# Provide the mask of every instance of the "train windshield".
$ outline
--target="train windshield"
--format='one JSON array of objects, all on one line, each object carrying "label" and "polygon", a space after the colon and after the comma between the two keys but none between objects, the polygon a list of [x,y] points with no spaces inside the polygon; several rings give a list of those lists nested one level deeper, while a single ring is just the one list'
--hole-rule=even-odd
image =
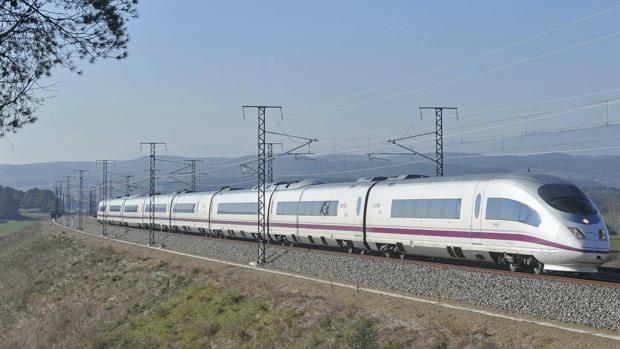
[{"label": "train windshield", "polygon": [[573,185],[567,184],[549,184],[541,186],[538,190],[538,193],[545,202],[554,208],[563,212],[588,216],[596,214],[597,212],[594,206],[585,194],[580,189]]}]

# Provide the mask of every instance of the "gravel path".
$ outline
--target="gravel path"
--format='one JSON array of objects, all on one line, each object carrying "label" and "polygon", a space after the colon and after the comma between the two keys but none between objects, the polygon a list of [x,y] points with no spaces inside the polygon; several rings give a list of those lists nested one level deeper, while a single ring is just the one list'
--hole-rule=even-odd
[{"label": "gravel path", "polygon": [[[522,314],[542,319],[573,323],[611,330],[620,334],[620,289],[615,289],[555,281],[517,277],[457,269],[400,263],[394,261],[363,258],[354,255],[318,253],[310,250],[290,249],[270,245],[267,249],[269,268],[342,282],[395,291],[406,294],[469,304],[489,310],[500,310],[516,314]],[[214,239],[185,235],[163,233],[163,238],[167,249],[245,264],[256,260],[256,246],[220,239]],[[108,226],[109,235],[127,241],[144,244],[147,238],[146,231],[122,227]],[[85,219],[84,231],[100,234],[103,227],[92,219]],[[161,237],[159,231],[155,236],[159,245]]]}]

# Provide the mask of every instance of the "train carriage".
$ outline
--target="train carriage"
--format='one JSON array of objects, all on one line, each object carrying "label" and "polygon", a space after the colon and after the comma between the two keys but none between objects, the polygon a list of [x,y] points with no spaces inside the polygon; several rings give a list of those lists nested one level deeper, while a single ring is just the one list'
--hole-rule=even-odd
[{"label": "train carriage", "polygon": [[206,218],[207,214],[207,207],[211,196],[203,193],[179,193],[171,199],[170,226],[173,231],[191,233],[205,233],[208,228],[208,222]]},{"label": "train carriage", "polygon": [[[462,257],[464,248],[471,246],[471,220],[473,197],[477,182],[473,181],[435,183],[431,182],[386,181],[378,184],[370,193],[367,212],[366,241],[371,249],[402,255],[404,253],[448,257]],[[467,248],[468,254],[471,248]]]},{"label": "train carriage", "polygon": [[[211,232],[216,235],[244,238],[255,238],[257,227],[257,219],[258,211],[257,194],[256,190],[229,190],[216,193],[211,204],[211,219],[210,217]],[[271,194],[269,192],[267,199]]]},{"label": "train carriage", "polygon": [[139,196],[134,195],[132,196],[126,197],[122,206],[122,220],[125,226],[135,227],[139,227],[142,222],[142,217],[141,213],[143,206],[144,202],[144,198]]}]

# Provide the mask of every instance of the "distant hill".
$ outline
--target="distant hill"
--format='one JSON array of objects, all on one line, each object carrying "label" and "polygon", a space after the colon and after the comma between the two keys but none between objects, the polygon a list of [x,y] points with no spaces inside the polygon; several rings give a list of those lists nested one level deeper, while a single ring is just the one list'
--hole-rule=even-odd
[{"label": "distant hill", "polygon": [[[469,174],[514,171],[550,174],[569,179],[587,188],[610,187],[620,187],[620,156],[582,156],[557,153],[541,155],[484,157],[473,154],[445,154],[445,176]],[[358,178],[370,176],[390,176],[402,174],[420,174],[433,176],[435,172],[434,164],[419,157],[395,157],[369,160],[366,155],[331,155],[313,158],[304,158],[282,157],[275,160],[274,171],[277,180],[290,180],[304,178],[314,178],[329,182],[354,180]],[[74,169],[88,169],[86,187],[94,185],[101,181],[101,170],[94,161],[77,162],[58,162],[12,165],[0,165],[0,185],[8,186],[19,189],[38,188],[51,188],[55,181],[66,175],[74,175]],[[202,172],[208,172],[207,176],[198,176],[197,181],[199,190],[215,189],[228,184],[241,187],[249,187],[255,183],[250,169],[242,173],[240,163],[255,160],[255,155],[234,158],[202,158],[198,166]],[[122,175],[133,175],[137,185],[136,192],[146,192],[148,185],[148,177],[149,160],[147,156],[119,162],[109,168],[109,176],[114,182],[115,194],[120,195],[124,190]],[[174,156],[160,156],[157,163],[158,175],[162,176],[158,183],[159,191],[181,190],[187,187],[190,180],[187,169],[182,170],[184,157]],[[182,176],[167,176],[174,170]],[[257,163],[250,163],[249,167],[255,167]],[[74,178],[73,185],[77,183]]]}]

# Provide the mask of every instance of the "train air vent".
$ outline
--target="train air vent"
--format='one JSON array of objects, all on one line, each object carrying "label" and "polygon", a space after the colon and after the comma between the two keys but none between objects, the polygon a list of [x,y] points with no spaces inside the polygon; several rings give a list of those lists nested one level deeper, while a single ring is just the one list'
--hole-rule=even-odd
[{"label": "train air vent", "polygon": [[461,248],[459,247],[454,247],[453,249],[455,254],[459,257],[461,258],[465,258],[464,254],[463,253]]},{"label": "train air vent", "polygon": [[314,240],[312,236],[308,236],[308,240],[312,243],[314,243]]},{"label": "train air vent", "polygon": [[456,257],[456,256],[453,251],[451,246],[448,246],[447,249],[448,252],[451,257]]},{"label": "train air vent", "polygon": [[430,176],[415,174],[409,174],[407,175],[402,175],[391,177],[390,178],[390,179],[395,180],[403,180],[414,179],[427,178]]},{"label": "train air vent", "polygon": [[368,177],[360,178],[356,181],[359,182],[371,182],[382,181],[387,179],[387,177],[381,176],[376,176],[372,177]]}]

